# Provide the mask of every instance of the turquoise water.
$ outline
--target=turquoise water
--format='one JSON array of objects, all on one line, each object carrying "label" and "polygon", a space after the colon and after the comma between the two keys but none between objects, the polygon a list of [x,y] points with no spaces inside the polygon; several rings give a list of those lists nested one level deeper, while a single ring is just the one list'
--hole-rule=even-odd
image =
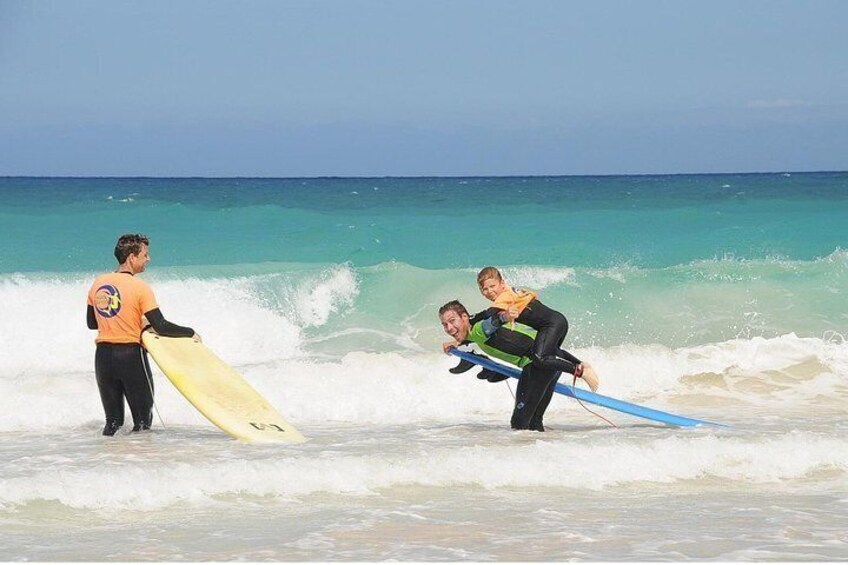
[{"label": "turquoise water", "polygon": [[481,264],[607,267],[624,264],[655,268],[719,258],[813,260],[845,246],[848,205],[848,173],[607,177],[340,179],[0,179],[0,209],[4,235],[0,241],[0,271],[76,271],[109,267],[110,247],[117,234],[136,230],[153,237],[154,266],[239,264],[265,262],[350,263],[358,268],[393,261],[429,269],[475,267]]},{"label": "turquoise water", "polygon": [[[848,379],[848,173],[604,177],[349,179],[0,179],[0,517],[0,544],[9,560],[75,561],[358,560],[638,561],[848,560],[848,438],[845,415]],[[253,446],[229,439],[206,420],[154,369],[157,415],[153,432],[101,438],[102,412],[93,374],[93,334],[85,326],[85,295],[96,273],[114,269],[113,245],[124,231],[150,235],[152,262],[145,273],[167,318],[196,328],[208,346],[243,375],[310,440],[299,446]],[[683,429],[655,427],[610,411],[603,414],[620,427],[612,428],[568,399],[555,397],[546,415],[546,434],[509,431],[513,389],[449,373],[436,311],[443,302],[459,297],[473,310],[487,306],[474,285],[477,269],[492,264],[501,267],[508,281],[534,289],[571,322],[565,347],[594,365],[601,377],[601,393],[730,427]]]}]

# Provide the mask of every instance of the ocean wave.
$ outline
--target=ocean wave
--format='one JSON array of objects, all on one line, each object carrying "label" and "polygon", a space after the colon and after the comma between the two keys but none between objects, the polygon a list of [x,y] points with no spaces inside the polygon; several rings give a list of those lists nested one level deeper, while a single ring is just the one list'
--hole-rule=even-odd
[{"label": "ocean wave", "polygon": [[339,266],[322,273],[315,279],[301,282],[295,295],[299,297],[297,301],[297,310],[300,320],[311,326],[320,326],[326,324],[332,314],[344,308],[350,308],[358,292],[357,278],[353,270],[347,266]]},{"label": "ocean wave", "polygon": [[49,468],[35,469],[37,461],[9,465],[0,489],[0,507],[6,508],[48,500],[71,508],[148,511],[179,504],[214,505],[218,500],[262,498],[296,499],[320,493],[367,497],[394,486],[473,487],[488,489],[576,489],[603,490],[655,482],[667,488],[696,481],[705,486],[720,485],[722,489],[746,488],[803,490],[804,479],[826,474],[835,485],[848,476],[848,443],[845,439],[804,432],[788,432],[775,437],[761,436],[745,438],[713,435],[682,437],[629,438],[628,442],[616,437],[559,436],[555,441],[530,439],[517,433],[496,443],[440,446],[437,442],[412,442],[414,449],[377,448],[377,444],[350,448],[287,449],[285,456],[268,451],[243,458],[234,450],[208,458],[173,452],[163,444],[145,460],[131,454],[111,454],[108,469],[95,461],[57,461],[54,456]]},{"label": "ocean wave", "polygon": [[[813,262],[751,262],[725,258],[659,269],[644,269],[628,263],[601,269],[502,267],[509,283],[536,289],[545,303],[565,313],[572,327],[567,343],[576,346],[663,343],[673,347],[723,341],[734,338],[772,337],[789,333],[816,337],[828,332],[848,333],[848,299],[842,290],[848,280],[848,253],[841,249]],[[310,265],[281,263],[156,269],[142,276],[152,283],[167,317],[195,327],[204,335],[220,333],[225,344],[239,344],[239,349],[259,360],[275,358],[270,343],[259,352],[238,335],[251,336],[250,343],[260,344],[281,331],[296,336],[284,339],[281,350],[296,353],[294,342],[306,338],[316,343],[332,334],[363,332],[404,334],[406,344],[429,347],[439,336],[434,312],[450,299],[461,299],[472,312],[490,306],[478,291],[473,269],[428,270],[393,262],[361,269],[345,264]],[[0,344],[15,344],[12,359],[24,360],[17,352],[24,331],[26,358],[39,367],[45,362],[37,353],[45,348],[62,352],[79,349],[80,327],[77,316],[94,273],[44,274],[0,276],[0,297],[13,314],[0,322]],[[354,344],[347,350],[370,349],[363,344]],[[0,359],[0,376],[8,373]],[[47,334],[36,329],[52,327]]]},{"label": "ocean wave", "polygon": [[[654,270],[622,265],[600,271],[503,268],[512,281],[543,284],[542,300],[567,314],[571,328],[564,347],[597,366],[603,380],[604,392],[627,399],[701,407],[729,403],[736,406],[832,406],[831,398],[844,399],[848,321],[845,289],[848,252],[840,250],[813,262],[742,262],[731,259]],[[475,273],[467,269],[429,270],[398,263],[387,263],[360,269],[347,264],[258,264],[234,268],[217,266],[152,270],[142,276],[152,284],[166,318],[195,328],[214,352],[264,387],[272,398],[303,421],[399,421],[403,418],[461,420],[468,406],[444,401],[433,382],[433,366],[441,373],[448,362],[438,352],[445,339],[435,313],[449,299],[461,298],[473,312],[488,305],[476,288]],[[0,300],[6,309],[0,323],[0,430],[80,425],[99,412],[93,380],[94,333],[84,327],[85,296],[95,273],[0,275]],[[454,393],[467,395],[473,413],[501,416],[511,397],[505,389],[480,389],[475,383]],[[179,423],[203,424],[179,396],[159,397]],[[714,278],[701,275],[721,270],[749,275]],[[347,393],[367,389],[351,407]],[[403,407],[406,395],[418,398],[415,408]],[[157,385],[162,393],[171,386],[159,376]],[[95,401],[75,411],[79,398]],[[310,399],[306,393],[314,388],[321,394]]]}]

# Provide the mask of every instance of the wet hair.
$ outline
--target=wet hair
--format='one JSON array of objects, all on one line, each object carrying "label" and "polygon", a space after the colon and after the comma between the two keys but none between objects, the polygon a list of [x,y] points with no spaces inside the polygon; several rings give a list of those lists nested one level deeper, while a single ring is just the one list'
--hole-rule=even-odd
[{"label": "wet hair", "polygon": [[467,310],[463,304],[457,300],[452,300],[441,307],[438,312],[440,317],[447,312],[452,311],[459,315],[469,315]]},{"label": "wet hair", "polygon": [[125,234],[119,237],[114,250],[114,254],[119,264],[123,264],[130,255],[136,255],[141,252],[143,245],[149,245],[149,238],[141,234]]},{"label": "wet hair", "polygon": [[477,276],[477,280],[478,286],[482,286],[483,282],[488,279],[494,279],[498,281],[502,281],[503,277],[497,268],[490,266],[484,268],[479,272]]}]

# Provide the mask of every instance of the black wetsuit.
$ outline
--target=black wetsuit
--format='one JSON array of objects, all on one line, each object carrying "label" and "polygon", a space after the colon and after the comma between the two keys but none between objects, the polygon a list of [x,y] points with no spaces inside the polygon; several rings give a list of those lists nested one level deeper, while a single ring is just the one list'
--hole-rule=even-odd
[{"label": "black wetsuit", "polygon": [[[138,343],[113,343],[101,342],[96,345],[95,366],[96,379],[106,418],[103,435],[114,435],[124,423],[124,397],[129,405],[134,424],[133,431],[145,430],[150,428],[152,421],[153,395],[154,391],[146,350]],[[155,308],[144,315],[157,334],[169,337],[190,337],[194,335],[193,329],[176,325],[166,320],[160,310]],[[94,309],[90,304],[87,308],[87,328],[94,330],[98,327]]]},{"label": "black wetsuit", "polygon": [[[572,354],[562,349],[562,344],[567,334],[569,326],[566,317],[561,313],[546,306],[537,299],[533,299],[524,309],[515,321],[531,327],[538,331],[535,339],[531,356],[534,365],[552,370],[574,374],[576,369],[582,362]],[[494,308],[490,308],[481,315],[489,316],[495,324],[502,323],[499,315],[501,310]]]},{"label": "black wetsuit", "polygon": [[[513,330],[506,326],[491,326],[485,331],[473,331],[474,326],[488,324],[490,319],[490,312],[486,311],[471,318],[472,330],[469,335],[478,336],[473,341],[482,347],[496,350],[510,356],[516,356],[526,360],[517,362],[522,368],[522,374],[516,389],[515,404],[510,426],[514,429],[527,429],[544,432],[543,417],[552,397],[561,371],[537,364],[533,358],[538,332],[535,339],[523,331]],[[485,340],[480,339],[481,335],[489,335]],[[567,353],[560,350],[561,355]]]}]

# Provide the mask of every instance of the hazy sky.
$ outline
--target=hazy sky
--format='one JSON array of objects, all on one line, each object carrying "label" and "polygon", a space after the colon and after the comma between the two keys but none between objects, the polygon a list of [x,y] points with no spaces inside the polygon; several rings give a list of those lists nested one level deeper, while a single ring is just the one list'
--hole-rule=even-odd
[{"label": "hazy sky", "polygon": [[137,176],[317,176],[587,174],[831,170],[848,170],[848,1],[684,1],[409,1],[55,1],[0,0],[0,175]]}]

